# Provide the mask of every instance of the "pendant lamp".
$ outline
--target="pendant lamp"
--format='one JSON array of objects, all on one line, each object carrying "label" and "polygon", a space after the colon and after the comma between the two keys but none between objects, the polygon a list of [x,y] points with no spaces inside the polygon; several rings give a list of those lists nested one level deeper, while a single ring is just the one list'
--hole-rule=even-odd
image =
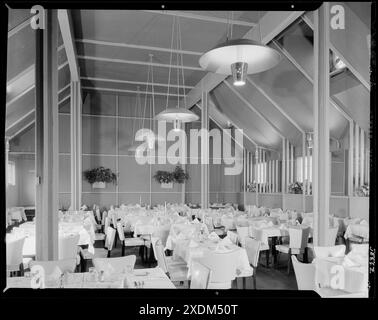
[{"label": "pendant lamp", "polygon": [[[261,35],[260,22],[259,24],[260,42],[258,41],[247,39],[239,39],[229,40],[227,35],[227,41],[216,46],[202,55],[199,60],[200,66],[205,70],[215,73],[228,75],[232,75],[234,82],[232,83],[236,86],[241,86],[245,84],[247,74],[253,74],[265,71],[274,67],[280,62],[281,58],[280,53],[270,47],[263,44]],[[231,38],[232,36],[232,24],[231,26]]]},{"label": "pendant lamp", "polygon": [[[191,111],[189,109],[185,108],[186,104],[185,81],[183,63],[182,43],[181,36],[181,31],[180,26],[179,17],[174,16],[173,19],[172,30],[171,47],[170,62],[168,79],[167,100],[166,105],[166,109],[159,113],[155,118],[156,120],[161,121],[173,122],[174,130],[181,130],[181,123],[197,121],[199,117]],[[169,97],[171,96],[170,91],[171,80],[172,58],[172,53],[177,48],[177,51],[181,51],[181,53],[177,53],[176,58],[177,78],[176,76],[177,84],[177,91],[176,95],[178,100],[176,108],[168,108]],[[176,35],[176,47],[174,45],[174,41],[175,27],[177,28]],[[180,98],[183,98],[184,102],[184,106],[180,108]],[[182,94],[180,91],[180,85],[182,85]],[[182,77],[180,84],[180,71]]]}]

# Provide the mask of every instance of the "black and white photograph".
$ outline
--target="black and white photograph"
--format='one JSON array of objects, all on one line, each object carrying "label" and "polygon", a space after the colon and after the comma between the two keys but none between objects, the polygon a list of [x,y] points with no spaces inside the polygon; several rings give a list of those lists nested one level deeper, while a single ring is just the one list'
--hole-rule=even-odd
[{"label": "black and white photograph", "polygon": [[[157,292],[170,296],[206,291],[221,296],[230,292],[236,295],[272,293],[317,298],[375,298],[375,219],[370,195],[370,184],[375,173],[371,150],[373,109],[375,105],[375,51],[375,2],[338,2],[265,4],[223,8],[216,5],[174,7],[163,3],[139,8],[102,3],[100,8],[83,3],[49,6],[46,2],[25,4],[9,2],[2,7],[3,75],[4,110],[2,120],[4,144],[2,168],[5,186],[2,220],[2,273],[6,273],[2,295],[29,296],[43,292],[85,291],[129,295]],[[141,317],[162,312],[168,317],[178,312],[167,301],[165,309],[138,309]],[[222,307],[204,309],[203,314],[233,314],[236,307],[222,300]]]}]

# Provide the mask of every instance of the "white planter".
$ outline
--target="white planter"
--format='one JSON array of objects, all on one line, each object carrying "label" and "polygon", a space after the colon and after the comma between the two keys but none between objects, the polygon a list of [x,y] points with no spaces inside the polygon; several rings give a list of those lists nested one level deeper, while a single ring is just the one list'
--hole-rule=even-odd
[{"label": "white planter", "polygon": [[104,182],[96,182],[92,184],[92,188],[95,189],[102,189],[106,187],[106,183]]},{"label": "white planter", "polygon": [[173,187],[173,182],[169,182],[171,183],[161,183],[161,187],[167,189],[172,189]]}]

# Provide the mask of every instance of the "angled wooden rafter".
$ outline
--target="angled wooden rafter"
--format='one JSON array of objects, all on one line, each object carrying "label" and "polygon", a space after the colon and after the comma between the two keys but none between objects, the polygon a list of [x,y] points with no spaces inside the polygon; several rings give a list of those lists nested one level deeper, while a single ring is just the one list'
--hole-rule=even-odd
[{"label": "angled wooden rafter", "polygon": [[64,46],[66,52],[67,60],[70,69],[71,77],[71,81],[78,81],[80,80],[76,49],[74,38],[73,26],[70,14],[68,10],[62,9],[58,9],[58,19]]},{"label": "angled wooden rafter", "polygon": [[152,51],[157,51],[171,53],[175,53],[200,56],[204,53],[200,52],[185,50],[181,50],[161,47],[142,45],[133,44],[125,43],[113,42],[97,40],[89,39],[76,39],[75,41],[78,43],[90,44],[95,45],[99,45],[115,47],[128,48],[145,50]]}]

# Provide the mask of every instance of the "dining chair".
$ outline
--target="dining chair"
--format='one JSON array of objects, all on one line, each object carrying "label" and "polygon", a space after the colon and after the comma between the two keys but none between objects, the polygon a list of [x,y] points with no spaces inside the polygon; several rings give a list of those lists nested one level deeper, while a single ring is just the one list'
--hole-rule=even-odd
[{"label": "dining chair", "polygon": [[135,264],[136,260],[136,256],[134,255],[130,255],[121,257],[105,258],[97,258],[93,259],[93,264],[97,271],[100,272],[105,270],[110,267],[114,273],[122,273],[129,268],[133,271]]},{"label": "dining chair", "polygon": [[326,258],[331,256],[332,257],[343,257],[345,256],[346,246],[344,245],[337,245],[333,246],[313,246],[315,258]]},{"label": "dining chair", "polygon": [[[279,244],[275,246],[276,250],[276,253],[284,253],[288,255],[287,272],[289,275],[291,264],[291,255],[305,254],[304,253],[308,243],[308,239],[310,230],[310,227],[302,228],[304,227],[290,227],[289,230],[289,244]],[[278,258],[277,262],[276,269],[278,266]]]},{"label": "dining chair", "polygon": [[130,237],[126,238],[124,232],[122,225],[119,221],[116,225],[117,229],[118,236],[121,242],[122,246],[122,250],[121,255],[124,256],[125,254],[125,249],[128,248],[135,247],[139,247],[139,252],[141,256],[143,261],[144,261],[145,240],[140,237]]},{"label": "dining chair", "polygon": [[191,266],[191,272],[190,289],[207,289],[208,287],[211,274],[211,270],[199,262],[194,260],[193,259]]},{"label": "dining chair", "polygon": [[105,247],[107,251],[107,256],[108,258],[111,256],[111,252],[113,248],[115,238],[116,234],[116,230],[113,228],[109,226],[108,226],[106,230],[105,245]]},{"label": "dining chair", "polygon": [[242,248],[243,247],[244,249],[245,245],[246,238],[249,238],[249,226],[237,226],[237,229],[238,241]]},{"label": "dining chair", "polygon": [[23,248],[25,240],[25,237],[21,237],[19,238],[10,240],[6,240],[6,266],[7,274],[11,275],[12,277],[15,273],[19,273],[22,277],[23,276],[24,270],[24,262],[27,263],[27,261],[24,261],[22,253],[23,253]]},{"label": "dining chair", "polygon": [[[327,242],[326,246],[331,247],[335,246],[337,236],[339,227],[338,226],[334,226],[336,227],[329,228],[327,234]],[[312,242],[307,244],[307,247],[305,251],[306,255],[306,258],[308,255],[308,249],[312,249],[313,253],[314,251],[314,246]]]},{"label": "dining chair", "polygon": [[106,233],[106,230],[105,225],[106,219],[108,216],[108,215],[107,211],[105,211],[102,213],[101,222],[103,229],[102,228],[103,233]]},{"label": "dining chair", "polygon": [[253,238],[261,243],[260,244],[259,252],[263,251],[264,253],[265,251],[266,263],[266,267],[269,268],[270,249],[268,240],[266,237],[264,240],[263,231],[262,229],[255,228],[251,227],[253,228],[250,228],[250,232]]},{"label": "dining chair", "polygon": [[297,284],[298,290],[310,290],[317,291],[315,279],[316,266],[312,263],[305,263],[299,262],[296,256],[292,255],[291,257],[295,275]]},{"label": "dining chair", "polygon": [[196,259],[199,262],[211,270],[211,273],[208,288],[211,289],[230,289],[232,285],[232,281],[236,279],[237,273],[237,266],[238,256],[239,254],[238,249],[232,251],[223,253],[211,252],[204,257]]},{"label": "dining chair", "polygon": [[79,238],[80,240],[80,235],[78,234],[68,234],[70,235],[59,236],[58,239],[58,258],[59,260],[68,259],[76,259],[76,266],[80,265],[81,259],[80,254],[80,250],[78,246]]},{"label": "dining chair", "polygon": [[233,244],[238,245],[238,234],[236,232],[230,231],[228,229],[227,234],[227,236],[231,241]]},{"label": "dining chair", "polygon": [[158,266],[166,273],[173,282],[178,282],[182,283],[188,281],[188,268],[186,263],[172,263],[172,260],[167,259],[164,252],[164,248],[160,240],[157,240],[154,245],[155,255],[158,262]]},{"label": "dining chair", "polygon": [[247,237],[246,239],[245,237],[245,247],[250,265],[252,266],[252,275],[253,279],[254,289],[257,289],[256,282],[256,276],[259,259],[260,250],[262,242],[255,239]]},{"label": "dining chair", "polygon": [[96,206],[95,213],[97,220],[98,224],[101,224],[102,219],[100,209],[97,207]]},{"label": "dining chair", "polygon": [[39,265],[37,266],[42,266],[46,275],[48,275],[54,272],[55,268],[58,267],[62,273],[67,272],[71,273],[75,272],[76,266],[76,259],[64,259],[60,260],[40,261],[31,261],[29,265],[31,269],[34,266]]}]

